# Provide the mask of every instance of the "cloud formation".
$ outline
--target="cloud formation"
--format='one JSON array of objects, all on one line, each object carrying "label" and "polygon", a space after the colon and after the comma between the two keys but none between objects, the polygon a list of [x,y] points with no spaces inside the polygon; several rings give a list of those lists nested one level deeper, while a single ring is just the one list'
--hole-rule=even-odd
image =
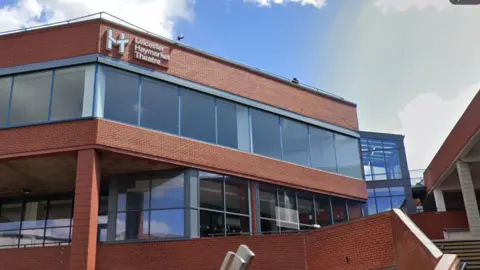
[{"label": "cloud formation", "polygon": [[422,10],[428,8],[433,8],[439,11],[442,11],[448,8],[452,8],[454,7],[449,0],[400,0],[402,1],[396,0],[376,0],[373,5],[381,10],[380,11],[384,14],[391,12],[403,12],[412,9]]},{"label": "cloud formation", "polygon": [[169,38],[173,36],[173,28],[175,19],[181,19],[192,20],[194,15],[193,8],[195,0],[90,0],[16,0],[11,4],[4,6],[0,9],[0,31],[14,30],[25,27],[29,27],[41,24],[63,21],[103,11],[110,13],[138,26]]},{"label": "cloud formation", "polygon": [[317,8],[321,8],[322,7],[326,4],[327,0],[243,0],[243,2],[248,3],[253,3],[259,5],[257,6],[265,7],[269,7],[273,5],[271,4],[276,4],[283,5],[289,3],[297,3],[302,5],[303,6],[311,5]]}]

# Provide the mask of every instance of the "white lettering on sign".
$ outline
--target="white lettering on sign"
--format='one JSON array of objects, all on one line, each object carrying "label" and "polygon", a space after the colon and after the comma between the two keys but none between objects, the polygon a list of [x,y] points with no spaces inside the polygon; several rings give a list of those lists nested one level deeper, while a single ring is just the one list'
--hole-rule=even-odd
[{"label": "white lettering on sign", "polygon": [[170,59],[168,48],[160,44],[136,37],[134,41],[134,58],[161,66],[165,66]]}]

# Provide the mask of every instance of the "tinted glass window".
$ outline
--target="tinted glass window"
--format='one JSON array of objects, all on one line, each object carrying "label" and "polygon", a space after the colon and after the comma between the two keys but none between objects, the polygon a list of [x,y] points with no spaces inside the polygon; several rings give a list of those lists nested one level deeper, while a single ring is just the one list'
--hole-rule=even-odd
[{"label": "tinted glass window", "polygon": [[174,210],[166,210],[150,211],[150,239],[156,239],[178,237],[184,237],[184,218],[185,214],[183,209],[178,209]]},{"label": "tinted glass window", "polygon": [[123,240],[144,239],[148,239],[149,223],[149,211],[130,211],[125,213],[118,213],[116,221],[116,240]]},{"label": "tinted glass window", "polygon": [[149,207],[149,202],[150,180],[140,180],[130,181],[126,180],[119,182],[117,204],[117,211],[137,210],[148,209]]},{"label": "tinted glass window", "polygon": [[49,203],[47,225],[49,227],[70,226],[70,222],[72,217],[72,199],[67,199],[65,200],[51,200]]},{"label": "tinted glass window", "polygon": [[220,210],[224,210],[223,187],[223,176],[214,174],[212,173],[200,172],[200,207],[204,208]]},{"label": "tinted glass window", "polygon": [[375,198],[369,198],[367,203],[368,207],[368,215],[372,215],[377,213],[376,201]]},{"label": "tinted glass window", "polygon": [[387,188],[375,188],[375,196],[389,196],[389,189]]},{"label": "tinted glass window", "polygon": [[391,198],[392,204],[392,208],[403,208],[405,203],[405,196],[392,196]]},{"label": "tinted glass window", "polygon": [[333,214],[334,222],[336,223],[340,223],[347,220],[346,205],[345,199],[341,198],[333,197],[331,199]]},{"label": "tinted glass window", "polygon": [[309,164],[309,145],[307,125],[294,120],[286,119],[282,119],[282,131],[283,153],[283,159],[287,161],[306,166],[310,165]]},{"label": "tinted glass window", "polygon": [[181,135],[192,138],[212,143],[215,143],[215,102],[213,97],[194,91],[181,88]]},{"label": "tinted glass window", "polygon": [[25,75],[15,76],[10,116],[10,125],[22,125],[48,121],[48,117],[52,78],[52,72],[50,71],[35,73]]},{"label": "tinted glass window", "polygon": [[1,205],[0,214],[0,230],[12,230],[19,229],[20,227],[21,219],[22,207],[22,203],[5,203]]},{"label": "tinted glass window", "polygon": [[200,233],[201,237],[207,237],[225,233],[224,213],[220,213],[208,211],[202,211],[204,210],[200,211]]},{"label": "tinted glass window", "polygon": [[142,106],[140,122],[141,126],[174,134],[178,134],[179,94],[179,90],[177,86],[157,81],[151,80],[146,78],[142,78],[142,88],[141,97]]},{"label": "tinted glass window", "polygon": [[310,127],[310,133],[311,155],[311,164],[313,168],[315,168],[335,173],[337,172],[336,163],[334,140],[333,133],[325,130],[313,127]]},{"label": "tinted glass window", "polygon": [[34,202],[29,202],[25,203],[25,209],[23,213],[23,216],[22,229],[25,228],[25,229],[30,228],[40,228],[45,226],[46,211],[47,207],[47,202],[45,201],[38,201]]},{"label": "tinted glass window", "polygon": [[345,136],[337,134],[335,134],[335,145],[337,160],[338,169],[338,173],[344,175],[356,178],[362,179],[361,162],[360,164],[359,148],[358,139]]},{"label": "tinted glass window", "polygon": [[393,195],[405,195],[405,188],[403,187],[391,187],[389,188],[390,190],[390,194]]},{"label": "tinted glass window", "polygon": [[251,109],[251,113],[253,144],[253,152],[259,154],[274,158],[281,159],[281,144],[280,135],[279,116],[270,113],[264,112],[259,110]]},{"label": "tinted glass window", "polygon": [[318,225],[323,226],[331,225],[332,223],[331,215],[330,202],[330,197],[326,196],[319,195],[315,195],[315,204],[317,223]]},{"label": "tinted glass window", "polygon": [[313,224],[315,223],[314,212],[314,205],[313,196],[311,193],[303,192],[298,192],[297,195],[298,206],[299,216],[299,223],[304,224]]},{"label": "tinted glass window", "polygon": [[273,220],[261,219],[261,231],[264,232],[278,232],[280,228],[279,229],[278,224],[276,220]]},{"label": "tinted glass window", "polygon": [[289,222],[294,223],[298,223],[298,214],[296,202],[295,193],[293,190],[289,190],[288,189],[284,190],[279,190],[279,202],[280,220]]},{"label": "tinted glass window", "polygon": [[277,202],[277,194],[276,187],[267,185],[260,185],[259,188],[260,210],[260,216],[263,217],[270,218],[274,218],[274,219],[278,216],[276,215],[278,203]]},{"label": "tinted glass window", "polygon": [[232,215],[227,214],[226,217],[226,231],[228,235],[232,235],[244,233],[248,233],[250,230],[249,218],[247,217]]},{"label": "tinted glass window", "polygon": [[[77,118],[83,117],[84,95],[86,91],[86,87],[93,88],[93,72],[89,72],[87,79],[87,67],[74,67],[76,68],[60,69],[55,71],[54,86],[53,90],[51,120],[57,120]],[[89,108],[85,108],[89,113],[84,116],[91,115],[92,109],[92,103]],[[94,94],[87,90],[87,93]]]},{"label": "tinted glass window", "polygon": [[376,202],[377,208],[378,213],[379,213],[383,212],[388,211],[392,208],[391,206],[390,197],[379,197],[381,198],[376,198]]},{"label": "tinted glass window", "polygon": [[250,147],[249,133],[248,116],[248,108],[244,106],[220,99],[217,99],[217,118],[218,140],[218,144],[246,151],[249,151]]},{"label": "tinted glass window", "polygon": [[8,78],[0,78],[0,127],[2,127],[6,125],[6,120],[9,101],[11,86],[11,77],[6,77]]},{"label": "tinted glass window", "polygon": [[390,179],[401,179],[402,175],[400,163],[399,152],[397,149],[387,149],[389,150],[384,150],[386,167],[387,178]]},{"label": "tinted glass window", "polygon": [[244,180],[233,178],[235,177],[226,177],[225,186],[226,206],[226,210],[229,212],[245,214],[249,214],[248,201],[248,182]]},{"label": "tinted glass window", "polygon": [[383,180],[387,179],[386,173],[385,162],[385,158],[383,150],[377,150],[369,152],[369,158],[371,162],[372,173],[373,175],[373,180]]},{"label": "tinted glass window", "polygon": [[139,104],[138,100],[139,86],[139,76],[129,73],[104,67],[106,77],[104,115],[105,118],[129,124],[136,125],[138,122],[138,116]]},{"label": "tinted glass window", "polygon": [[166,173],[162,176],[153,178],[152,182],[151,197],[151,209],[184,207],[184,173],[173,174]]}]

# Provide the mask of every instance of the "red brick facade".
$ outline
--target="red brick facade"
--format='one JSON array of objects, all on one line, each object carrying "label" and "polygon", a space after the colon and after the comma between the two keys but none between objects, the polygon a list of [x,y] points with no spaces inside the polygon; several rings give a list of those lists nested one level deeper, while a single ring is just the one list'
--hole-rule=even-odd
[{"label": "red brick facade", "polygon": [[[153,38],[104,21],[97,20],[49,28],[4,36],[0,36],[0,64],[2,68],[98,53],[107,55],[173,75],[182,78],[226,91],[307,116],[333,124],[351,129],[358,129],[358,123],[356,105],[307,91],[293,84],[284,82],[218,59],[183,48],[166,44],[172,49],[168,69],[137,60],[132,57],[133,46],[128,46],[128,51],[123,56],[106,50],[106,29],[111,28],[124,31],[133,44],[134,36],[144,37],[149,40],[161,43],[163,42]],[[31,46],[34,39],[36,46]]]},{"label": "red brick facade", "polygon": [[456,229],[460,228],[467,229],[469,228],[468,222],[465,211],[460,211],[433,212],[428,212],[413,214],[409,215],[410,219],[431,239],[444,239],[443,230],[447,228],[452,229]]}]

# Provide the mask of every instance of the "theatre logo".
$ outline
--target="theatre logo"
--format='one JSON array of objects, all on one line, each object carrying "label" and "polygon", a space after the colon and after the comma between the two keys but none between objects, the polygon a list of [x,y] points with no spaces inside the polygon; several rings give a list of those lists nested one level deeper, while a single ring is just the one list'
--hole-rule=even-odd
[{"label": "theatre logo", "polygon": [[[168,63],[170,59],[170,49],[167,47],[162,45],[139,37],[135,37],[133,47],[133,58],[150,63],[160,66],[164,67],[168,67]],[[126,46],[128,45],[129,41],[126,37],[125,33],[121,32],[116,39],[114,33],[113,29],[107,29],[107,50],[112,51],[114,47],[118,47],[118,51],[120,54],[124,54]]]}]

